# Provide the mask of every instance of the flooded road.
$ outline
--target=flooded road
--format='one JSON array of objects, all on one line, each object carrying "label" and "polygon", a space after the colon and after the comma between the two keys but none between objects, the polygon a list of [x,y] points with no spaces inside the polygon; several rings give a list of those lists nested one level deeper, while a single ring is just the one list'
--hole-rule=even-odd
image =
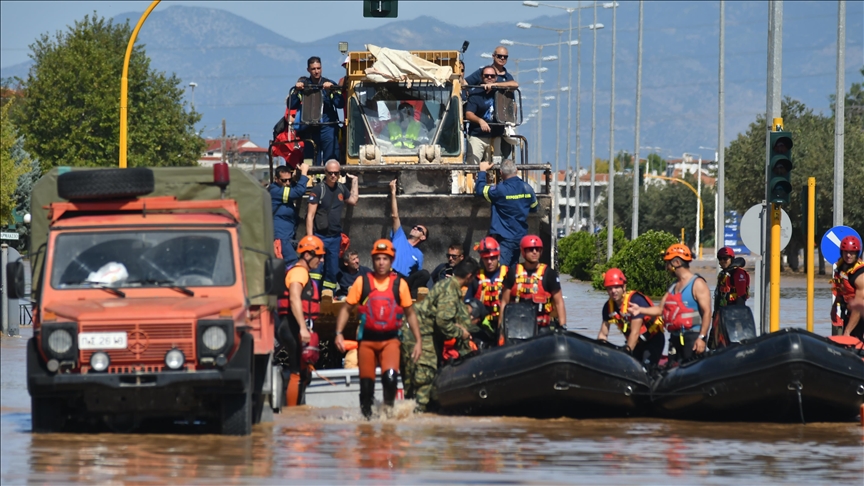
[{"label": "flooded road", "polygon": [[[0,481],[4,484],[59,484],[63,483],[118,484],[287,484],[366,484],[497,483],[520,484],[855,484],[864,484],[864,442],[859,424],[795,424],[705,423],[651,419],[607,419],[599,420],[444,417],[412,414],[410,402],[399,403],[394,419],[361,421],[358,408],[299,408],[276,416],[274,422],[255,426],[253,436],[243,438],[188,434],[30,434],[29,400],[25,377],[25,343],[33,331],[22,327],[22,338],[2,338],[0,353]],[[564,283],[570,329],[595,338],[606,293],[592,291],[586,283]],[[803,278],[784,282],[781,307],[781,326],[805,327]],[[816,333],[827,335],[828,325],[820,316],[828,316],[827,286],[817,289]],[[612,341],[622,342],[620,333]]]}]

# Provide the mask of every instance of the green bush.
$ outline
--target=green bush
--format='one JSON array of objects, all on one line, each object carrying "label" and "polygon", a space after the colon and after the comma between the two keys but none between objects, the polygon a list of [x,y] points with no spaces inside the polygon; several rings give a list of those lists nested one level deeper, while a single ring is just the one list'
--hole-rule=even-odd
[{"label": "green bush", "polygon": [[596,262],[596,248],[594,236],[586,232],[577,232],[571,234],[564,238],[558,240],[558,269],[561,274],[568,274],[580,280],[587,280],[591,278],[591,270]]},{"label": "green bush", "polygon": [[625,245],[620,251],[616,251],[613,257],[609,262],[598,264],[592,269],[592,285],[599,290],[603,290],[603,272],[610,268],[618,268],[623,271],[628,281],[627,286],[629,290],[638,290],[652,297],[663,295],[674,280],[674,276],[666,271],[662,259],[663,252],[672,244],[678,242],[674,235],[667,232],[649,230]]}]

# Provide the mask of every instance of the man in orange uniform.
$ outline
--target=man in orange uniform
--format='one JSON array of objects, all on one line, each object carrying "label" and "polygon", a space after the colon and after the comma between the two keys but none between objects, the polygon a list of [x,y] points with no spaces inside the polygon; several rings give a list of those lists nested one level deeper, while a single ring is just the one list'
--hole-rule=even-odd
[{"label": "man in orange uniform", "polygon": [[512,272],[508,273],[504,279],[500,313],[499,328],[503,322],[504,310],[508,303],[524,301],[536,304],[537,308],[537,319],[538,331],[543,332],[551,330],[552,321],[551,316],[553,308],[557,314],[558,326],[566,329],[566,314],[558,272],[539,262],[543,247],[541,237],[534,235],[525,235],[520,242],[520,247],[524,261],[516,265]]},{"label": "man in orange uniform", "polygon": [[405,280],[394,272],[391,267],[395,254],[392,243],[388,240],[381,239],[374,243],[372,253],[374,274],[368,274],[356,279],[349,289],[348,294],[338,316],[335,343],[340,352],[345,352],[345,345],[342,333],[352,311],[359,305],[360,325],[357,332],[360,385],[360,408],[365,418],[371,418],[374,395],[376,365],[381,366],[384,405],[390,407],[394,406],[400,362],[400,332],[404,315],[416,340],[411,358],[416,362],[421,354],[421,338],[409,288]]},{"label": "man in orange uniform", "polygon": [[309,370],[302,370],[301,357],[303,347],[310,343],[311,335],[308,327],[317,317],[320,297],[316,283],[310,279],[309,270],[317,267],[325,253],[323,242],[316,236],[305,236],[298,243],[297,252],[300,258],[286,273],[285,280],[287,291],[287,297],[278,300],[278,311],[280,318],[276,331],[276,337],[288,352],[290,373],[286,393],[286,406],[295,406],[303,403],[303,390],[310,380],[308,376],[301,380],[301,374]]},{"label": "man in orange uniform", "polygon": [[612,268],[604,273],[604,283],[609,299],[602,309],[602,317],[603,321],[597,339],[603,341],[607,339],[610,325],[616,325],[625,337],[626,341],[626,350],[643,364],[656,366],[661,358],[665,344],[665,335],[663,331],[662,319],[658,317],[646,317],[641,314],[634,314],[631,309],[633,303],[647,308],[653,305],[650,299],[639,291],[626,291],[627,280],[623,272],[617,268]]},{"label": "man in orange uniform", "polygon": [[668,247],[663,257],[667,271],[674,273],[677,281],[670,287],[658,306],[644,307],[634,303],[630,304],[630,313],[635,315],[640,314],[647,316],[662,316],[667,330],[670,331],[670,344],[676,350],[676,360],[680,363],[705,352],[707,339],[711,324],[711,292],[704,278],[690,271],[689,264],[692,260],[692,254],[687,246],[679,242]]}]

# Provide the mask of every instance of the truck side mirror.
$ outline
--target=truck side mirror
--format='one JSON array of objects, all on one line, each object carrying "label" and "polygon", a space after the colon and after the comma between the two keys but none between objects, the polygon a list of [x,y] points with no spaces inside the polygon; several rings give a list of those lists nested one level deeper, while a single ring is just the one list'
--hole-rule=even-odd
[{"label": "truck side mirror", "polygon": [[25,297],[25,270],[23,261],[8,262],[6,267],[8,288],[8,298],[13,299],[21,299]]},{"label": "truck side mirror", "polygon": [[269,295],[281,296],[286,292],[285,279],[286,272],[285,261],[279,258],[269,257],[265,267],[265,289]]}]

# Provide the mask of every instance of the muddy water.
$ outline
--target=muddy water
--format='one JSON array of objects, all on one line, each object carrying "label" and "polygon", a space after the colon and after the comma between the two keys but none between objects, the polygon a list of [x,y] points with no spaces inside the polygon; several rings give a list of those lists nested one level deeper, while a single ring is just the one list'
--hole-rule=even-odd
[{"label": "muddy water", "polygon": [[[356,409],[302,407],[277,416],[274,422],[256,426],[252,437],[234,438],[194,434],[194,429],[177,429],[173,435],[152,433],[78,435],[30,433],[29,399],[25,378],[25,344],[32,331],[23,327],[22,338],[3,338],[0,342],[0,479],[3,484],[54,484],[80,482],[95,484],[214,484],[380,484],[385,483],[634,484],[864,484],[864,441],[861,427],[855,424],[718,424],[650,419],[597,420],[443,417],[411,414],[412,404],[402,402],[393,418],[364,422]],[[570,328],[594,337],[599,323],[599,310],[606,296],[581,283],[564,283]],[[805,326],[803,280],[785,282],[780,318],[784,326]],[[827,290],[817,291],[817,333],[826,334],[828,327],[819,316],[828,314]]]}]

